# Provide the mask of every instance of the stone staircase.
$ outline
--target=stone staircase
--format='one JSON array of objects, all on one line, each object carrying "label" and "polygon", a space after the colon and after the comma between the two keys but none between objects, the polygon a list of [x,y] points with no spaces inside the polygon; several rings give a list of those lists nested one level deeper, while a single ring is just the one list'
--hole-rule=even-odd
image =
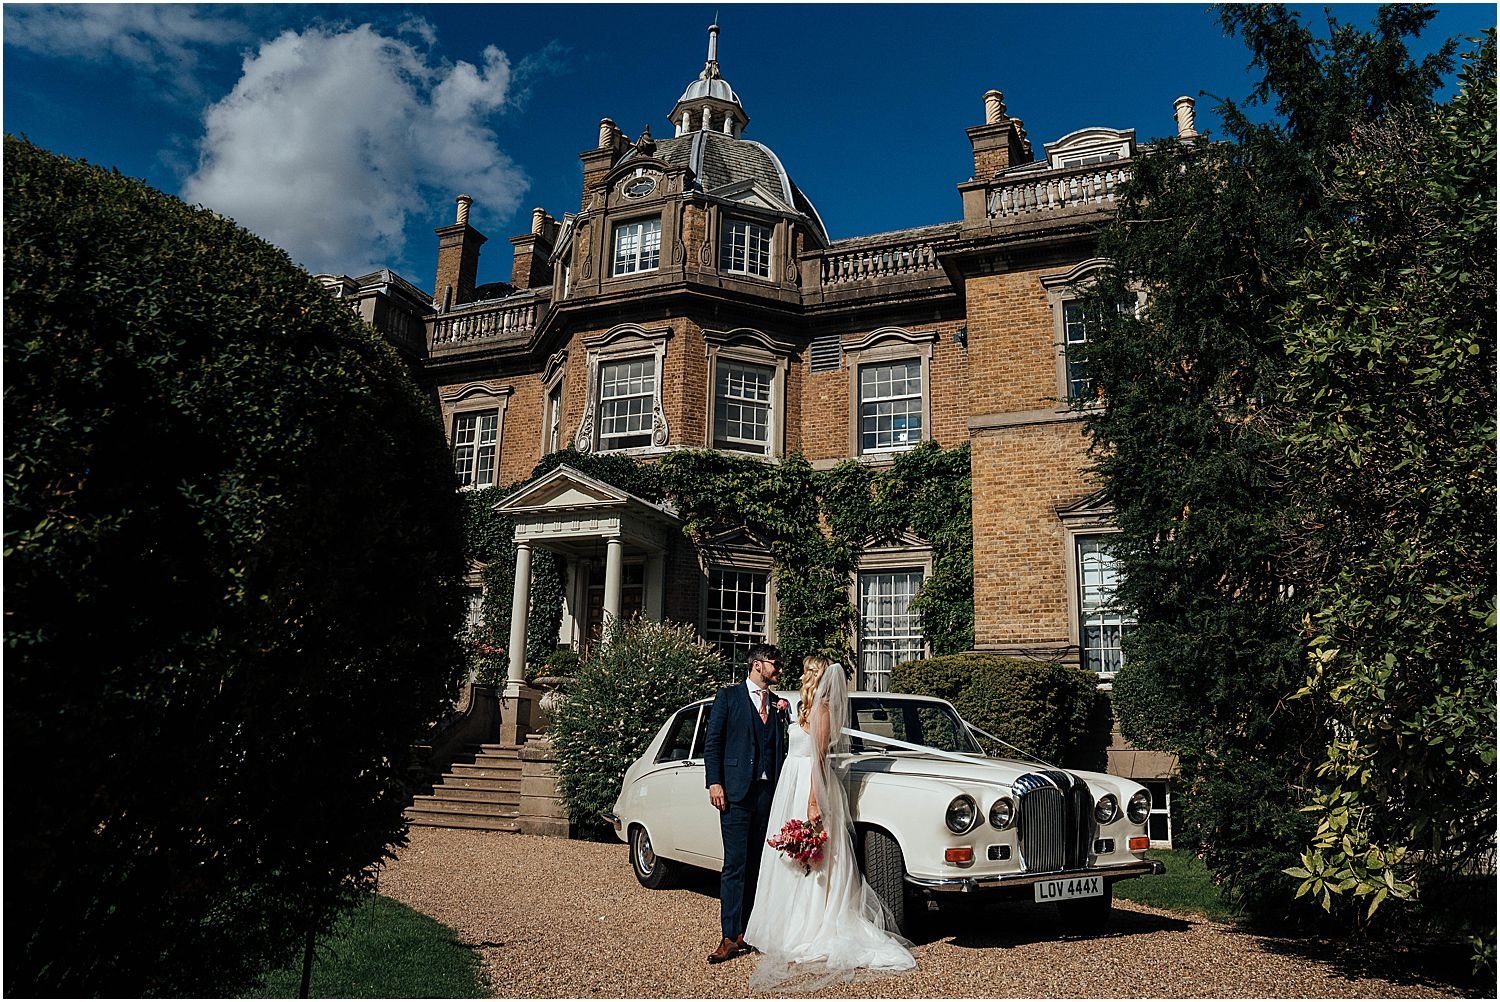
[{"label": "stone staircase", "polygon": [[431,793],[417,795],[404,815],[411,825],[515,832],[520,830],[519,822],[522,770],[517,745],[497,744],[483,744],[468,747],[456,756],[448,770],[434,786]]}]

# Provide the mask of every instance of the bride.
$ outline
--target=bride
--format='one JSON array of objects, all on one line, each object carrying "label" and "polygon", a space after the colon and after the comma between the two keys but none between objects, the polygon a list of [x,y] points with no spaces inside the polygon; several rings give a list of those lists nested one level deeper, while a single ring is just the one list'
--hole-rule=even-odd
[{"label": "bride", "polygon": [[841,730],[848,725],[849,707],[844,668],[821,657],[805,658],[797,725],[790,729],[787,757],[771,804],[768,832],[776,834],[789,819],[821,820],[828,837],[821,860],[806,874],[801,864],[767,845],[762,848],[759,889],[743,937],[764,955],[749,981],[749,989],[809,991],[835,983],[911,969],[916,965],[905,940],[894,933],[890,913],[858,872],[853,851],[853,827],[840,764],[849,742]]}]

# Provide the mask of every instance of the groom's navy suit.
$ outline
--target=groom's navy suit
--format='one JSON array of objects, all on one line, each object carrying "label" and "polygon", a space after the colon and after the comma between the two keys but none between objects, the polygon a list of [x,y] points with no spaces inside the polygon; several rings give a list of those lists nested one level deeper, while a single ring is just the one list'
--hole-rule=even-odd
[{"label": "groom's navy suit", "polygon": [[741,935],[753,905],[761,855],[767,832],[771,801],[787,749],[787,715],[776,707],[777,697],[771,692],[768,721],[764,724],[745,682],[720,689],[711,710],[705,741],[705,786],[722,785],[727,803],[720,816],[724,853],[720,890],[722,936],[731,940]]}]

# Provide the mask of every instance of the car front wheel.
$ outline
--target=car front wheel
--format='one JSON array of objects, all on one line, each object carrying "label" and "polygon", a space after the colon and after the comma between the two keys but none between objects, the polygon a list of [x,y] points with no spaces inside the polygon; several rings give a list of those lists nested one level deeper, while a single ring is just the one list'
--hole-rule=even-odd
[{"label": "car front wheel", "polygon": [[659,889],[668,885],[675,875],[675,864],[656,855],[651,842],[650,835],[644,827],[636,826],[631,829],[629,844],[632,867],[638,882],[649,889]]},{"label": "car front wheel", "polygon": [[865,834],[863,848],[864,875],[871,888],[890,911],[897,931],[908,936],[912,916],[908,911],[905,884],[904,858],[899,845],[894,838],[882,831],[872,830]]}]

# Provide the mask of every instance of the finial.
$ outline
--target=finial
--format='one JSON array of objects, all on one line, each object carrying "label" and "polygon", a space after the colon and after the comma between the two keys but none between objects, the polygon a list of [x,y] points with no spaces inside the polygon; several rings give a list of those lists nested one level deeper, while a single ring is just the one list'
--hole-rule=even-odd
[{"label": "finial", "polygon": [[707,59],[701,79],[712,79],[719,76],[717,53],[717,44],[719,29],[717,22],[717,10],[714,22],[709,28],[709,39]]}]

